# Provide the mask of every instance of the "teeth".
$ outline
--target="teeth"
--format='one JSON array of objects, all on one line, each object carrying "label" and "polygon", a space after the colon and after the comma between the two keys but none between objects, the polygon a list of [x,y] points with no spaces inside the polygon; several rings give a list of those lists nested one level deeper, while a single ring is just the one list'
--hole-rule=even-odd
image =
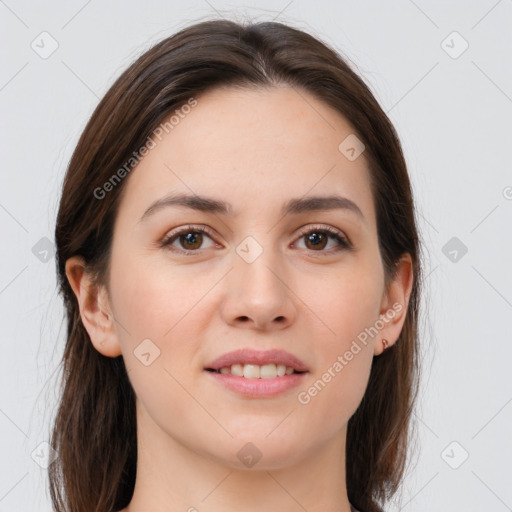
[{"label": "teeth", "polygon": [[256,379],[261,377],[261,372],[264,368],[257,365],[247,364],[243,366],[243,376],[248,379]]},{"label": "teeth", "polygon": [[262,365],[262,366],[251,364],[247,364],[243,365],[239,364],[235,364],[230,367],[224,367],[220,369],[220,374],[229,374],[250,379],[258,379],[256,378],[268,379],[280,377],[294,373],[294,369],[281,364],[277,365],[273,364]]},{"label": "teeth", "polygon": [[[284,376],[286,372],[286,368],[287,369],[285,365],[277,365],[276,372],[278,377]],[[293,368],[288,368],[292,371],[289,373],[293,373]]]},{"label": "teeth", "polygon": [[231,366],[231,373],[236,376],[242,377],[243,375],[243,366],[239,364],[236,364]]}]

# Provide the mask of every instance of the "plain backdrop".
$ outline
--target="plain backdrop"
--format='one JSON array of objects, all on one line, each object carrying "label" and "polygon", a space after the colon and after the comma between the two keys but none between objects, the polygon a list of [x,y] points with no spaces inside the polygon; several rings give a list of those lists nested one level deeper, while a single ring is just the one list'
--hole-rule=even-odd
[{"label": "plain backdrop", "polygon": [[226,2],[220,0],[187,2],[150,0],[143,2],[85,0],[35,2],[0,0],[0,55],[1,162],[0,213],[2,263],[0,269],[1,353],[0,362],[0,512],[51,511],[45,466],[49,423],[54,413],[65,330],[61,300],[56,291],[53,233],[62,179],[77,140],[98,101],[122,71],[153,44],[192,22],[218,17],[281,21],[309,32],[339,50],[367,82],[395,126],[402,141],[414,189],[425,250],[426,285],[422,323],[423,379],[416,419],[419,443],[401,492],[389,510],[407,512],[512,510],[511,464],[512,382],[511,377],[512,263],[512,130],[512,2],[508,0],[434,2],[402,0],[364,2],[317,0]]}]

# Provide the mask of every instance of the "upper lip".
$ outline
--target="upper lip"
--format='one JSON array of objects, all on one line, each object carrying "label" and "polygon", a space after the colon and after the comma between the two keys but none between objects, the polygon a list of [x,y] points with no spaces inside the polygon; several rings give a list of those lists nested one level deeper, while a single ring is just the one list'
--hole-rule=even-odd
[{"label": "upper lip", "polygon": [[273,364],[277,365],[281,364],[292,368],[297,371],[307,372],[308,369],[304,362],[297,357],[283,350],[276,349],[263,351],[250,349],[241,349],[226,353],[216,359],[210,363],[206,365],[205,369],[219,370],[224,367],[230,367],[235,364],[253,364],[258,365]]}]

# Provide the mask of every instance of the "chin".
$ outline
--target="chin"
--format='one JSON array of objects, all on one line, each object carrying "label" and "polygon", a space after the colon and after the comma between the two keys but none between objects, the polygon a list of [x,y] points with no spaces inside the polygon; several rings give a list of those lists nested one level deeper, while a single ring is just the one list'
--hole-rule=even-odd
[{"label": "chin", "polygon": [[234,438],[230,439],[226,448],[226,452],[216,454],[217,460],[222,459],[222,463],[234,469],[255,471],[262,470],[274,470],[286,468],[298,461],[301,457],[298,448],[305,449],[302,440],[283,436],[275,432],[268,435],[277,426],[274,421],[272,428],[265,430],[253,429],[253,435],[247,431],[239,435],[232,431]]}]

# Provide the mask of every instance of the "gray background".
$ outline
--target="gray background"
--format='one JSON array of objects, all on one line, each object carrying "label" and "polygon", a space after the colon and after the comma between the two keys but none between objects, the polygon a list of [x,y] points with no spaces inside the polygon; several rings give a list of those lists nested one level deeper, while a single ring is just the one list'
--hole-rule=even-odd
[{"label": "gray background", "polygon": [[[257,7],[249,7],[248,2],[194,1],[101,2],[97,0],[41,3],[9,0],[0,2],[0,53],[1,163],[0,212],[2,264],[0,270],[1,349],[0,368],[0,511],[51,511],[44,465],[52,454],[44,444],[56,403],[58,367],[64,344],[63,310],[56,288],[52,240],[60,187],[70,155],[93,109],[118,75],[142,52],[189,23],[213,17],[282,21],[311,32],[343,53],[366,80],[395,125],[402,140],[413,184],[426,248],[426,291],[422,321],[424,377],[417,417],[419,444],[401,493],[389,511],[449,511],[512,510],[511,463],[512,384],[511,374],[512,253],[511,234],[512,202],[511,144],[512,106],[512,2],[508,0],[436,2],[397,0],[387,2],[325,1],[257,2]],[[51,48],[54,39],[59,46],[50,56],[40,55]]]}]

